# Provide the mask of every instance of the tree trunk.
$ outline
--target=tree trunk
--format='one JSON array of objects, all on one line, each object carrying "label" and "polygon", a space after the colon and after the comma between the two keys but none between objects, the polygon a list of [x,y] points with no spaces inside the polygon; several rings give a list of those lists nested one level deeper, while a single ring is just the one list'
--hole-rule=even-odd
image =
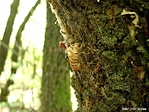
[{"label": "tree trunk", "polygon": [[43,58],[43,71],[41,93],[41,106],[39,110],[42,112],[71,112],[70,93],[70,80],[69,71],[66,67],[67,65],[66,61],[64,57],[64,52],[59,47],[58,42],[62,39],[60,34],[59,32],[59,28],[53,23],[57,20],[56,19],[50,10],[49,5],[48,3],[47,5],[47,25],[45,35],[45,39],[44,48],[43,53],[44,51]]},{"label": "tree trunk", "polygon": [[8,19],[8,20],[4,34],[3,38],[1,42],[0,49],[0,76],[4,68],[5,62],[7,55],[8,49],[3,45],[9,46],[9,42],[10,38],[13,28],[12,29],[14,22],[15,18],[17,14],[17,9],[19,5],[19,1],[21,0],[14,0],[12,4],[11,5],[11,10],[10,15]]},{"label": "tree trunk", "polygon": [[[39,4],[41,0],[38,0],[34,6],[33,6],[29,12],[20,26],[20,27],[16,35],[16,39],[14,44],[13,53],[12,51],[11,61],[17,65],[18,61],[19,54],[20,50],[19,48],[21,48],[22,44],[21,39],[22,31],[23,31],[26,24],[36,8]],[[2,88],[1,89],[0,98],[0,102],[7,101],[7,98],[9,94],[9,88],[13,83],[14,85],[14,82],[11,77],[12,77],[12,75],[16,74],[17,68],[17,67],[12,65],[11,69],[11,73],[10,77],[7,81],[4,87]]]},{"label": "tree trunk", "polygon": [[52,9],[55,14],[58,21],[58,25],[60,26],[62,35],[63,35],[67,54],[69,59],[70,65],[74,72],[72,79],[72,85],[75,89],[78,102],[79,103],[77,111],[80,112],[119,112],[126,109],[130,111],[133,109],[136,109],[136,111],[144,110],[148,110],[149,104],[149,44],[148,21],[149,2],[146,0],[141,1],[137,0],[130,1],[120,0],[122,1],[114,0],[111,1],[107,0],[72,0],[74,1],[66,0],[48,0],[50,4]]}]

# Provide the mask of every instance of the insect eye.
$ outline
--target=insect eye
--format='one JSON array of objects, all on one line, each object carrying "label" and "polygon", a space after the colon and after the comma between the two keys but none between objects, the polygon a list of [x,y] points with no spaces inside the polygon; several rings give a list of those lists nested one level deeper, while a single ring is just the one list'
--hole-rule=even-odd
[{"label": "insect eye", "polygon": [[66,49],[66,47],[65,43],[61,41],[60,43],[59,41],[59,44],[60,48],[65,49]]}]

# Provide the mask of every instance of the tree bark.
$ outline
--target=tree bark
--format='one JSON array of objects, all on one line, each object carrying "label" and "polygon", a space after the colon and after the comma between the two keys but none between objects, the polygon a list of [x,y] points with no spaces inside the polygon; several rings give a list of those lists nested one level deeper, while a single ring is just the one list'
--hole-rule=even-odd
[{"label": "tree bark", "polygon": [[70,81],[69,70],[66,68],[67,64],[65,59],[63,50],[59,49],[59,45],[58,43],[62,38],[59,32],[59,29],[54,23],[56,20],[49,7],[49,4],[47,4],[47,23],[45,35],[44,49],[43,52],[44,52],[43,57],[43,71],[41,89],[41,105],[39,111],[44,112],[71,112],[70,92]]},{"label": "tree bark", "polygon": [[137,0],[130,1],[120,0],[122,1],[114,0],[111,1],[107,0],[72,0],[74,1],[66,0],[48,0],[51,6],[52,10],[56,17],[58,21],[58,25],[60,26],[62,35],[63,35],[67,53],[69,59],[70,65],[74,72],[72,79],[72,86],[74,87],[79,105],[78,106],[77,112],[119,112],[126,108],[130,111],[132,109],[136,109],[136,111],[140,111],[139,108],[143,109],[148,110],[149,104],[149,45],[148,20],[149,2],[146,0],[141,1]]}]

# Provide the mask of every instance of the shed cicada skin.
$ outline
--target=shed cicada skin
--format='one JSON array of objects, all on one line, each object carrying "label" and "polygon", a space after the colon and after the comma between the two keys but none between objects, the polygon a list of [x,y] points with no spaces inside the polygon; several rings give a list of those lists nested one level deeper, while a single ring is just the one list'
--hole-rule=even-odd
[{"label": "shed cicada skin", "polygon": [[69,60],[71,68],[75,71],[77,71],[81,70],[81,65],[82,67],[81,63],[81,59],[78,53],[79,53],[80,48],[78,43],[77,43],[70,45],[66,50]]},{"label": "shed cicada skin", "polygon": [[[97,55],[95,49],[92,51],[90,50],[93,49],[92,46],[88,46],[85,44],[77,43],[73,43],[75,44],[71,44],[67,47],[66,48],[66,53],[69,60],[70,65],[72,69],[75,72],[84,70],[82,71],[87,72],[92,71],[94,73],[98,73],[101,69],[100,63],[99,59],[98,59],[94,57],[93,56],[93,55]],[[89,52],[86,52],[87,51]]]}]

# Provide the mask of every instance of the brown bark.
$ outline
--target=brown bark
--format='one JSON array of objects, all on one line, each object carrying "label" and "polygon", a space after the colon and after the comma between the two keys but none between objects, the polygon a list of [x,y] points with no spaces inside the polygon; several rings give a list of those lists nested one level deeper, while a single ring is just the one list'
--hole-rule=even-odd
[{"label": "brown bark", "polygon": [[141,107],[148,110],[149,104],[149,47],[148,40],[149,42],[148,31],[148,21],[149,2],[145,0],[141,1],[137,0],[132,1],[116,0],[111,1],[105,0],[72,0],[74,1],[66,0],[48,0],[51,5],[52,10],[55,14],[63,36],[70,64],[74,72],[72,79],[72,85],[75,89],[79,106],[77,112],[117,112],[121,111],[126,107],[131,111],[132,107],[136,109],[136,112]]}]

